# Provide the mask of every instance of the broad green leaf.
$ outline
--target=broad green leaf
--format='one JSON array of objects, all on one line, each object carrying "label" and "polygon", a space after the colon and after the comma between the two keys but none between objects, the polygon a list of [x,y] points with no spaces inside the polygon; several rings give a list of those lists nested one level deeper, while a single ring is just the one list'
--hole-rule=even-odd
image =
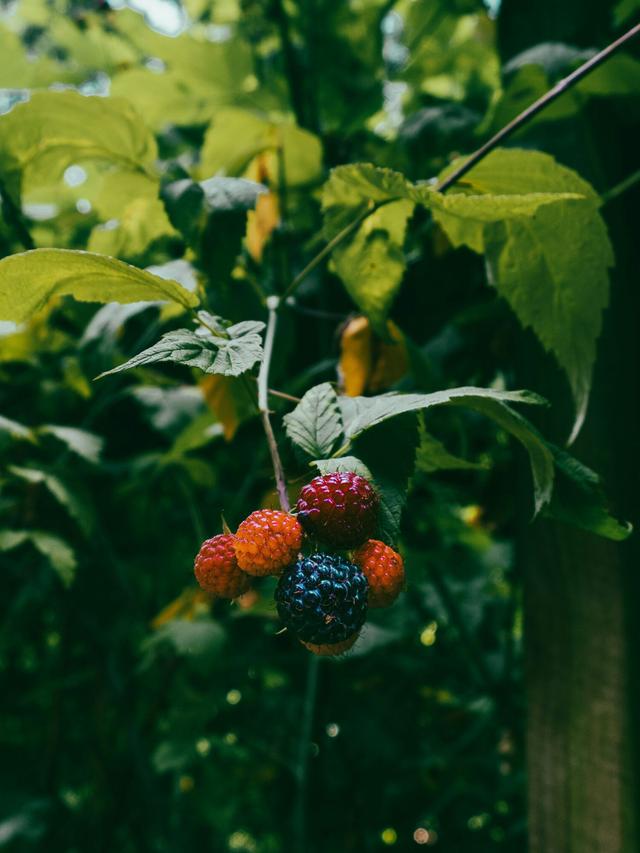
[{"label": "broad green leaf", "polygon": [[549,192],[504,195],[492,194],[483,195],[454,192],[447,194],[429,191],[424,197],[425,202],[431,207],[435,221],[442,227],[453,246],[467,245],[479,254],[484,251],[484,225],[524,217],[533,217],[541,207],[573,199],[584,199],[579,193]]},{"label": "broad green leaf", "polygon": [[117,220],[111,220],[103,225],[98,225],[92,230],[88,243],[88,250],[100,254],[131,260],[135,259],[143,255],[153,241],[176,234],[169,220],[162,204],[158,198],[134,197],[126,206]]},{"label": "broad green leaf", "polygon": [[541,206],[581,196],[578,192],[568,193],[555,189],[544,192],[531,192],[523,188],[520,192],[488,195],[473,190],[444,195],[425,184],[411,184],[400,173],[366,164],[354,164],[333,169],[323,191],[324,234],[328,242],[368,209],[372,212],[353,233],[338,243],[332,253],[334,267],[352,298],[381,334],[385,334],[385,321],[395,295],[400,285],[405,267],[403,247],[407,222],[416,203],[433,209],[435,218],[445,229],[455,246],[465,242],[481,252],[484,224],[535,213]]},{"label": "broad green leaf", "polygon": [[554,204],[545,204],[533,215],[518,216],[472,228],[449,217],[441,217],[436,209],[433,214],[454,244],[465,243],[476,251],[485,253],[491,282],[512,307],[524,327],[531,327],[545,348],[553,354],[567,375],[575,401],[576,415],[572,436],[577,435],[585,417],[603,310],[608,303],[609,283],[608,271],[614,260],[605,224],[598,210],[599,199],[591,186],[578,175],[542,152],[498,149],[481,161],[461,182],[464,191],[494,195],[518,195],[524,192],[551,192],[574,193],[584,198],[566,198]]},{"label": "broad green leaf", "polygon": [[31,484],[42,484],[75,521],[86,535],[90,534],[94,524],[94,520],[89,505],[56,475],[38,468],[29,468],[10,465],[7,471]]},{"label": "broad green leaf", "polygon": [[332,258],[334,267],[356,305],[368,316],[374,328],[386,337],[386,320],[394,298],[400,286],[406,266],[403,247],[407,223],[414,210],[414,204],[409,201],[398,201],[389,204],[372,213],[349,240],[344,241],[333,250]]},{"label": "broad green leaf", "polygon": [[409,412],[384,423],[375,429],[360,435],[354,446],[354,452],[367,466],[371,472],[380,498],[380,505],[378,523],[378,537],[394,546],[398,538],[402,513],[408,497],[409,482],[415,468],[415,459],[418,442],[418,427],[416,415]]},{"label": "broad green leaf", "polygon": [[67,446],[69,451],[91,463],[95,464],[99,463],[104,443],[103,437],[79,428],[49,424],[38,428],[38,434],[51,435]]},{"label": "broad green leaf", "polygon": [[353,440],[366,430],[400,414],[407,412],[426,410],[430,407],[449,404],[464,404],[474,408],[478,401],[487,400],[503,403],[507,402],[540,405],[547,404],[542,398],[530,391],[506,391],[488,388],[468,387],[461,387],[425,394],[392,392],[371,397],[339,397],[345,433],[348,439]]},{"label": "broad green leaf", "polygon": [[604,537],[617,541],[625,540],[632,533],[632,526],[629,522],[619,521],[610,514],[606,505],[606,498],[600,478],[597,474],[564,451],[548,443],[556,466],[556,480],[552,499],[545,511],[545,515],[590,531]]},{"label": "broad green leaf", "polygon": [[101,374],[98,378],[148,364],[160,362],[172,362],[200,369],[206,373],[237,376],[251,369],[263,356],[261,334],[265,324],[258,321],[245,321],[229,327],[226,331],[227,336],[215,335],[207,330],[201,329],[197,332],[186,329],[182,329],[167,333],[155,344],[132,358],[125,363]]},{"label": "broad green leaf", "polygon": [[30,541],[34,547],[47,559],[60,578],[64,586],[68,587],[72,583],[77,565],[77,561],[73,549],[61,538],[48,532],[37,530],[0,530],[0,551],[8,551]]},{"label": "broad green leaf", "polygon": [[52,175],[59,176],[68,165],[89,160],[114,164],[131,171],[148,171],[157,156],[155,139],[132,107],[125,101],[120,99],[85,96],[71,91],[34,93],[28,102],[19,104],[7,114],[0,117],[0,172],[17,202],[22,184],[36,186],[49,183]]},{"label": "broad green leaf", "polygon": [[331,454],[342,434],[342,425],[336,392],[328,382],[310,388],[295,409],[283,418],[286,431],[289,439],[311,457],[321,458]]},{"label": "broad green leaf", "polygon": [[317,182],[322,177],[322,149],[319,139],[309,132],[292,124],[275,123],[256,113],[238,108],[224,108],[217,113],[207,131],[201,152],[199,171],[200,176],[217,175],[239,176],[243,174],[253,158],[262,153],[266,155],[265,168],[272,184],[277,188],[280,178],[280,172],[284,170],[284,179],[289,187],[303,186]]},{"label": "broad green leaf", "polygon": [[552,493],[554,471],[552,455],[536,430],[516,412],[504,403],[508,402],[534,404],[544,404],[543,399],[528,391],[503,391],[482,388],[464,387],[427,394],[387,394],[374,397],[339,397],[346,438],[352,441],[366,431],[389,419],[408,412],[427,410],[431,407],[441,405],[453,405],[462,406],[485,414],[518,439],[525,447],[529,454],[534,484],[534,498],[536,514],[549,502]]},{"label": "broad green leaf", "polygon": [[55,296],[71,295],[77,300],[92,302],[118,302],[125,303],[156,300],[173,301],[187,308],[198,305],[198,298],[175,282],[163,279],[110,257],[86,252],[61,249],[38,249],[3,258],[0,262],[0,319],[23,322]]},{"label": "broad green leaf", "polygon": [[416,455],[416,468],[428,474],[439,470],[474,470],[486,468],[486,464],[478,462],[474,463],[451,454],[446,448],[443,443],[427,432],[421,421],[420,430],[420,443]]}]

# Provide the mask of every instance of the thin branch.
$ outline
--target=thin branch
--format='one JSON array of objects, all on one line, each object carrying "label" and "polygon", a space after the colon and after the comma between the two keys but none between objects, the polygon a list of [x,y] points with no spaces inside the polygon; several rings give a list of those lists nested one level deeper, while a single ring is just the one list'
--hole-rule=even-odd
[{"label": "thin branch", "polygon": [[544,95],[523,111],[475,152],[457,169],[450,174],[435,188],[439,191],[443,192],[457,182],[490,152],[558,98],[594,70],[627,43],[640,34],[640,23],[590,59],[558,83]]},{"label": "thin branch", "polygon": [[[434,188],[440,192],[444,192],[457,182],[489,153],[564,93],[604,62],[617,51],[640,33],[640,23],[593,57],[557,84],[540,98],[522,112],[481,147],[467,158],[464,163]],[[337,246],[350,236],[366,219],[382,206],[397,200],[393,198],[371,205],[330,240],[324,247],[291,282],[284,292],[281,302],[285,302],[306,278],[333,250]]]},{"label": "thin branch", "polygon": [[282,295],[281,300],[282,304],[296,291],[299,286],[307,277],[333,250],[338,245],[342,242],[354,231],[359,227],[361,223],[371,215],[386,202],[369,205],[358,217],[346,226],[331,239],[324,247],[290,283]]},{"label": "thin branch", "polygon": [[640,182],[640,169],[635,172],[601,195],[604,205],[618,197],[631,188]]},{"label": "thin branch", "polygon": [[280,300],[276,297],[271,296],[266,300],[269,314],[265,339],[263,360],[261,364],[258,379],[258,406],[260,411],[272,461],[277,490],[282,511],[288,512],[290,507],[284,471],[273,429],[270,420],[268,404],[268,381],[277,321],[277,312]]},{"label": "thin branch", "polygon": [[[301,398],[284,392],[269,388],[268,389],[268,395],[292,402],[297,404],[301,402]],[[253,377],[256,382],[258,382],[258,377]]]}]

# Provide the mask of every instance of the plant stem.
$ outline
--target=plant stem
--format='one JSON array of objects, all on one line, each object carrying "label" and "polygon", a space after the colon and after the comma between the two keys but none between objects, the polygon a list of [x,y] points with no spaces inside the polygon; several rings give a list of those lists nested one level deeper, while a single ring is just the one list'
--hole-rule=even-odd
[{"label": "plant stem", "polygon": [[281,302],[284,303],[287,298],[291,296],[294,292],[304,280],[333,250],[337,246],[359,227],[361,223],[377,210],[381,205],[387,202],[381,202],[383,203],[371,204],[354,220],[346,226],[331,239],[324,247],[291,282],[282,295]]},{"label": "plant stem", "polygon": [[457,182],[490,152],[558,98],[604,62],[618,50],[634,38],[640,34],[640,23],[594,56],[566,77],[560,81],[550,90],[524,110],[468,158],[461,166],[450,174],[435,188],[439,191],[443,192]]},{"label": "plant stem", "polygon": [[290,507],[284,471],[275,437],[269,416],[268,399],[269,390],[268,385],[270,366],[277,323],[277,313],[280,301],[278,297],[270,296],[267,300],[267,306],[269,313],[264,348],[264,356],[260,368],[258,379],[258,404],[271,456],[277,490],[282,511],[288,512]]},{"label": "plant stem", "polygon": [[35,244],[19,207],[15,204],[8,191],[4,182],[0,179],[0,208],[2,209],[5,220],[13,229],[16,236],[22,245],[26,250],[31,250],[35,248]]},{"label": "plant stem", "polygon": [[308,849],[306,842],[306,811],[309,751],[316,701],[320,658],[315,655],[310,655],[308,659],[306,688],[300,728],[295,775],[297,786],[293,817],[293,850],[297,853],[305,853]]},{"label": "plant stem", "polygon": [[640,182],[640,169],[639,169],[610,189],[602,194],[602,200],[604,204],[606,204],[619,196]]}]

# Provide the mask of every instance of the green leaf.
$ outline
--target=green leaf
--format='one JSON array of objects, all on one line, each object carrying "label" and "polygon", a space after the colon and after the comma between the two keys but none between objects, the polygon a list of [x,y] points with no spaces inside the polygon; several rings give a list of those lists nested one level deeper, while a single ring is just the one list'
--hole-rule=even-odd
[{"label": "green leaf", "polygon": [[487,464],[469,461],[449,453],[443,443],[427,432],[421,419],[420,424],[420,443],[416,455],[416,469],[429,473],[440,470],[475,470],[488,468]]},{"label": "green leaf", "polygon": [[155,344],[132,358],[123,364],[101,374],[98,378],[148,364],[160,362],[172,362],[200,369],[205,373],[237,376],[251,369],[263,356],[261,333],[265,324],[259,321],[244,321],[228,328],[224,337],[200,328],[197,332],[186,329],[181,329],[167,333]]},{"label": "green leaf", "polygon": [[211,619],[200,619],[192,621],[183,619],[176,619],[168,622],[143,642],[142,649],[146,665],[150,662],[159,647],[167,643],[173,646],[177,654],[181,656],[194,657],[215,658],[220,651],[225,641],[225,633],[220,624]]},{"label": "green leaf", "polygon": [[335,246],[332,255],[334,267],[352,298],[381,334],[386,333],[385,320],[406,269],[403,248],[407,223],[417,203],[433,209],[435,218],[445,229],[454,245],[465,243],[482,252],[482,234],[485,223],[534,214],[541,206],[583,196],[578,192],[567,192],[553,188],[543,192],[530,192],[524,187],[520,192],[488,195],[472,190],[442,195],[426,184],[411,184],[400,173],[366,164],[353,164],[333,169],[323,191],[324,234],[328,242],[369,208],[371,212],[354,232]]},{"label": "green leaf", "polygon": [[198,305],[198,298],[175,282],[161,278],[112,258],[87,252],[62,249],[37,249],[0,259],[0,319],[24,322],[55,296],[71,295],[78,300],[90,302],[115,302],[128,303],[141,301],[162,300],[173,301],[187,308]]},{"label": "green leaf", "polygon": [[342,425],[336,392],[328,382],[310,388],[293,411],[283,417],[283,421],[289,439],[309,456],[320,458],[330,455],[342,434]]},{"label": "green leaf", "polygon": [[528,451],[533,475],[535,509],[537,514],[549,501],[552,493],[554,471],[552,455],[538,433],[526,420],[504,403],[511,402],[544,405],[544,400],[534,393],[526,391],[501,391],[493,389],[465,387],[425,394],[402,394],[394,393],[370,397],[339,397],[346,438],[352,441],[366,431],[389,419],[408,412],[426,410],[433,406],[446,405],[462,406],[485,414],[518,439]]},{"label": "green leaf", "polygon": [[533,215],[519,216],[471,228],[434,211],[434,215],[454,244],[464,243],[486,255],[490,281],[513,309],[524,327],[531,327],[545,348],[553,354],[568,377],[576,407],[576,416],[571,439],[577,435],[585,417],[603,310],[608,303],[609,287],[608,268],[613,265],[614,259],[605,224],[598,210],[599,199],[591,186],[573,171],[555,162],[554,158],[540,152],[511,149],[495,151],[473,168],[461,183],[473,192],[517,195],[526,190],[543,193],[552,191],[579,194],[583,199],[569,198],[541,207]]},{"label": "green leaf", "polygon": [[31,542],[36,549],[48,560],[52,567],[58,574],[63,585],[67,587],[72,583],[77,565],[77,561],[73,550],[66,542],[56,535],[44,531],[34,530],[0,530],[0,551],[9,551],[27,542]]},{"label": "green leaf", "polygon": [[35,443],[36,440],[32,429],[21,424],[13,420],[0,415],[0,432],[6,433],[16,440],[26,440]]},{"label": "green leaf", "polygon": [[225,212],[240,210],[247,211],[255,208],[257,200],[260,195],[268,192],[268,188],[264,185],[257,182],[239,178],[218,176],[201,181],[199,185],[202,189],[208,211]]},{"label": "green leaf", "polygon": [[444,194],[432,191],[423,194],[424,200],[432,209],[435,221],[441,226],[454,246],[466,245],[479,253],[484,252],[484,225],[520,217],[533,217],[540,207],[572,199],[581,199],[585,197],[577,193],[553,192],[533,192],[526,194],[489,194],[485,195],[458,193]]},{"label": "green leaf", "polygon": [[600,478],[597,474],[564,451],[551,444],[547,444],[553,455],[557,473],[553,496],[549,505],[545,510],[545,515],[590,531],[606,538],[618,541],[626,539],[631,533],[633,528],[629,522],[619,521],[610,514],[606,506],[606,498]]},{"label": "green leaf", "polygon": [[361,460],[354,456],[343,456],[345,457],[322,459],[314,460],[312,464],[317,467],[321,475],[350,472],[357,474],[367,479],[374,479],[369,469]]},{"label": "green leaf", "polygon": [[71,91],[33,93],[29,101],[19,104],[8,113],[0,117],[0,170],[17,203],[19,199],[21,183],[36,187],[49,184],[52,177],[59,177],[68,165],[89,160],[116,164],[128,170],[148,170],[158,154],[154,137],[128,102],[122,99],[85,96]]},{"label": "green leaf", "polygon": [[362,459],[371,472],[380,498],[380,507],[378,525],[378,537],[394,546],[398,538],[402,512],[407,501],[409,481],[414,472],[416,452],[418,441],[417,417],[413,413],[409,412],[386,422],[372,431],[361,434],[354,447],[357,457]]},{"label": "green leaf", "polygon": [[201,152],[199,171],[201,175],[221,175],[238,176],[244,172],[252,159],[263,152],[267,155],[266,170],[273,185],[278,186],[281,171],[288,187],[303,186],[317,182],[322,174],[322,148],[319,139],[309,132],[293,124],[275,123],[254,112],[237,108],[226,108],[218,111],[207,131]]},{"label": "green leaf", "polygon": [[56,425],[46,425],[38,428],[37,432],[40,434],[51,435],[66,445],[69,451],[74,453],[88,462],[95,464],[99,464],[104,442],[103,438],[95,434],[79,428]]},{"label": "green leaf", "polygon": [[336,472],[351,471],[371,481],[375,486],[380,502],[377,536],[394,546],[397,540],[402,512],[407,500],[408,483],[414,469],[418,435],[415,415],[406,414],[401,417],[387,422],[377,430],[361,437],[356,446],[358,456],[347,456],[333,459],[315,460],[314,464],[322,474]]},{"label": "green leaf", "polygon": [[12,465],[7,467],[9,472],[31,484],[42,484],[54,498],[68,513],[77,523],[87,537],[91,532],[94,525],[94,519],[89,505],[57,476],[47,471],[36,468],[28,468]]}]

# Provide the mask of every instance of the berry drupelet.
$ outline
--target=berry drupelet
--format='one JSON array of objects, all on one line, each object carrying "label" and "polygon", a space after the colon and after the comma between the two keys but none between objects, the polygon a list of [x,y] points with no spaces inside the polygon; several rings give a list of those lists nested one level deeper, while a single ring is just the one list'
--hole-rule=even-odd
[{"label": "berry drupelet", "polygon": [[301,489],[297,505],[298,518],[305,531],[311,536],[338,549],[347,549],[359,546],[375,532],[377,522],[379,499],[377,494],[368,480],[352,472],[337,472],[317,477]]},{"label": "berry drupelet", "polygon": [[232,599],[241,595],[249,589],[250,583],[250,577],[239,568],[234,547],[234,537],[229,534],[221,534],[203,542],[194,562],[194,574],[201,588],[205,591],[218,597]]},{"label": "berry drupelet", "polygon": [[360,569],[339,555],[315,554],[300,559],[282,575],[277,586],[275,598],[279,615],[283,622],[302,642],[318,646],[341,644],[350,639],[360,630],[366,618],[368,586],[366,578]]},{"label": "berry drupelet", "polygon": [[404,566],[402,557],[390,547],[381,541],[371,539],[364,544],[353,554],[353,562],[360,567],[366,577],[369,584],[369,607],[376,608],[390,606],[396,599],[404,586]]},{"label": "berry drupelet", "polygon": [[267,509],[254,511],[238,528],[235,538],[235,551],[240,568],[251,575],[260,576],[278,574],[297,559],[302,542],[303,532],[299,522],[295,517],[285,512]]}]

